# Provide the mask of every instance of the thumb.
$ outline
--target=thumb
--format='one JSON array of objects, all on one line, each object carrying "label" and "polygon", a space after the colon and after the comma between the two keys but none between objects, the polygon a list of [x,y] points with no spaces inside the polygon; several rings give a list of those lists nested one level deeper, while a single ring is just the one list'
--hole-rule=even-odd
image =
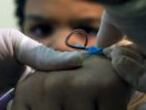
[{"label": "thumb", "polygon": [[108,47],[103,49],[103,53],[106,57],[111,58],[112,56],[113,49],[115,48],[115,45]]},{"label": "thumb", "polygon": [[104,50],[103,48],[103,53],[106,57],[111,58],[111,54],[112,50],[111,48],[105,48]]}]

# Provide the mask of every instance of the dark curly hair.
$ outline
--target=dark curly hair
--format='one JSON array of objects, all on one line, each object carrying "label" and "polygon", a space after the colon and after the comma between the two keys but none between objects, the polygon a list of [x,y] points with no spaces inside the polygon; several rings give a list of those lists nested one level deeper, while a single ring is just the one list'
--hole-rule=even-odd
[{"label": "dark curly hair", "polygon": [[16,7],[15,12],[15,14],[18,19],[18,23],[21,28],[23,27],[23,23],[25,18],[24,15],[24,11],[26,3],[27,0],[15,0]]}]

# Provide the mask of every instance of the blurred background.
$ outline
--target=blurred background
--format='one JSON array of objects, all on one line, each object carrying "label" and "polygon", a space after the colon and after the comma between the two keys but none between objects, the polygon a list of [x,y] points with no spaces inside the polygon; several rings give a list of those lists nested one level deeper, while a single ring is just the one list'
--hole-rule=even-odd
[{"label": "blurred background", "polygon": [[12,0],[0,0],[0,28],[3,27],[8,27],[6,28],[11,27],[16,27],[16,20],[14,16],[14,1]]}]

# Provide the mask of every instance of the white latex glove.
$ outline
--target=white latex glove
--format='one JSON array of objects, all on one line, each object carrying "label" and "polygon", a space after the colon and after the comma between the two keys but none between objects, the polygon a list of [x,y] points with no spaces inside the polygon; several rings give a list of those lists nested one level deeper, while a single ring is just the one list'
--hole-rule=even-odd
[{"label": "white latex glove", "polygon": [[142,91],[146,92],[146,64],[144,56],[145,56],[143,52],[136,46],[130,42],[124,41],[121,44],[121,42],[117,44],[110,47],[104,49],[104,54],[109,58],[112,60],[112,64],[115,69],[120,76],[136,89]]},{"label": "white latex glove", "polygon": [[[73,52],[64,52],[54,51],[54,50],[43,45],[37,42],[26,36],[18,31],[14,29],[0,29],[0,60],[3,61],[7,60],[8,59],[13,59],[8,61],[10,67],[14,62],[20,65],[20,63],[23,65],[28,65],[36,69],[43,70],[56,70],[73,68],[81,66],[83,58],[82,57],[82,53],[80,52],[75,51]],[[8,68],[6,63],[5,67],[6,66]],[[2,69],[1,66],[0,69]]]}]

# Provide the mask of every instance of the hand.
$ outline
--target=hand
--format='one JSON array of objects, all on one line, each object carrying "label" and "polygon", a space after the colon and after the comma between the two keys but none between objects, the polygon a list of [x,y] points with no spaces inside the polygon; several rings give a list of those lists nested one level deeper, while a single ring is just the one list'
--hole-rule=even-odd
[{"label": "hand", "polygon": [[[17,30],[13,29],[0,29],[0,60],[7,62],[9,64],[5,64],[5,66],[10,65],[11,67],[15,63],[18,65],[28,65],[36,69],[43,70],[60,70],[73,68],[81,66],[83,61],[82,55],[81,53],[77,51],[69,52],[64,52],[56,51],[50,48],[49,48],[38,42],[23,34]],[[8,59],[12,59],[10,60],[8,62]]]},{"label": "hand", "polygon": [[38,70],[46,70],[50,71],[57,70],[61,70],[75,68],[82,66],[83,59],[83,55],[79,52],[78,51],[68,52],[62,52],[56,51],[43,45],[23,34],[17,30],[15,29],[0,29],[0,93],[5,88],[14,86],[18,80],[18,79],[21,75],[26,70],[25,65],[28,65]]},{"label": "hand", "polygon": [[30,110],[28,109],[35,110],[63,110],[61,109],[70,110],[127,110],[125,109],[127,106],[127,102],[130,96],[131,90],[127,84],[123,82],[123,80],[117,76],[109,60],[102,58],[103,57],[91,56],[93,57],[89,57],[84,63],[84,65],[82,68],[66,71],[62,71],[52,72],[48,74],[45,73],[47,72],[39,72],[41,71],[36,72],[25,79],[19,82],[16,89],[16,93],[15,95],[14,102],[12,105],[12,110]]},{"label": "hand", "polygon": [[104,49],[104,53],[107,57],[111,59],[112,63],[113,66],[120,76],[136,89],[142,91],[146,91],[146,70],[145,56],[143,52],[141,51],[139,47],[132,43],[127,41],[123,41],[110,47]]}]

